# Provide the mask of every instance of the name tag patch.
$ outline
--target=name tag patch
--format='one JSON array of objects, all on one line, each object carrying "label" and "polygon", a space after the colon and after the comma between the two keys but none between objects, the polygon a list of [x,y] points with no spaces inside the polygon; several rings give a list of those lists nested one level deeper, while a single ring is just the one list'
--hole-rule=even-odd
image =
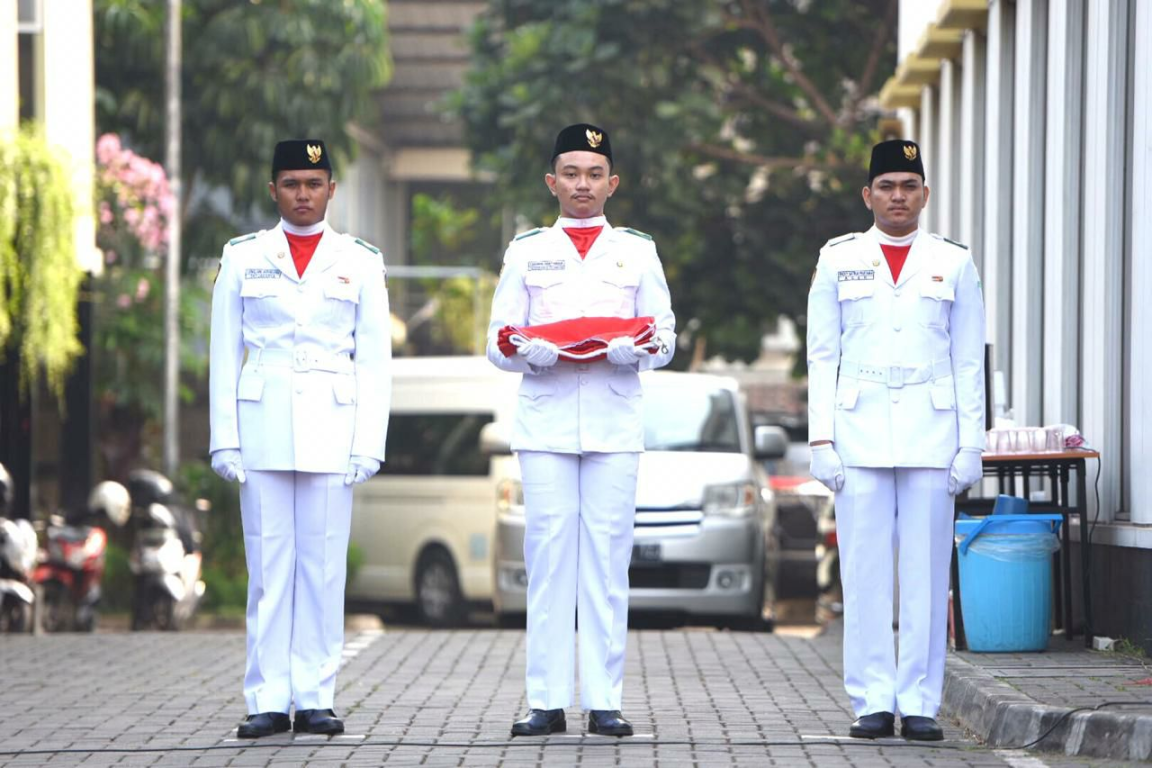
[{"label": "name tag patch", "polygon": [[561,271],[566,269],[566,263],[564,260],[547,260],[543,261],[529,261],[527,265],[528,271]]},{"label": "name tag patch", "polygon": [[243,279],[247,280],[251,279],[255,280],[264,279],[277,279],[283,274],[279,269],[271,268],[246,268]]},{"label": "name tag patch", "polygon": [[849,271],[838,271],[838,282],[871,280],[875,280],[875,270],[853,270]]}]

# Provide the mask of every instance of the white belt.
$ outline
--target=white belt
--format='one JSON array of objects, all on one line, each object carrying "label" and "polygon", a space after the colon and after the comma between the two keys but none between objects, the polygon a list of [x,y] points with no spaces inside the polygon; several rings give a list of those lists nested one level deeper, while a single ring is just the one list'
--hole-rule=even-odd
[{"label": "white belt", "polygon": [[290,367],[296,372],[319,371],[338,373],[354,373],[354,364],[349,354],[345,353],[338,354],[304,348],[290,350],[274,350],[258,349],[249,355],[248,364],[257,367],[264,365],[282,367]]},{"label": "white belt", "polygon": [[932,363],[918,366],[881,365],[863,364],[848,360],[841,360],[839,370],[840,376],[860,380],[879,382],[895,389],[910,385],[918,384],[952,376],[951,360],[939,360]]}]

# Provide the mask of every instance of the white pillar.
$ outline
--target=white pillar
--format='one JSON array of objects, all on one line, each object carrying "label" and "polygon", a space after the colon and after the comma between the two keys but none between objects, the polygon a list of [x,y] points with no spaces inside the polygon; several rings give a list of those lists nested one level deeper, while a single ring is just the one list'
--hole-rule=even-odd
[{"label": "white pillar", "polygon": [[970,244],[978,270],[983,276],[983,235],[984,225],[983,216],[985,132],[985,40],[979,32],[968,30],[963,41],[959,148],[957,155],[959,161],[958,238],[961,243]]},{"label": "white pillar", "polygon": [[1152,524],[1152,462],[1152,345],[1147,342],[1152,336],[1152,306],[1146,301],[1135,298],[1152,296],[1152,255],[1147,244],[1152,243],[1152,4],[1141,2],[1136,5],[1136,23],[1134,39],[1133,137],[1132,212],[1132,248],[1130,292],[1131,330],[1131,356],[1128,387],[1130,410],[1127,420],[1130,425],[1130,439],[1126,470],[1130,491],[1132,523]]},{"label": "white pillar", "polygon": [[43,36],[44,50],[44,119],[46,139],[52,144],[65,150],[71,159],[78,213],[75,230],[77,255],[81,268],[90,271],[99,270],[101,262],[95,244],[95,221],[92,210],[95,134],[94,97],[93,14],[91,0],[73,0],[67,3],[43,2],[44,28]]},{"label": "white pillar", "polygon": [[1017,423],[1023,425],[1038,425],[1040,421],[1043,333],[1041,325],[1043,317],[1044,157],[1046,34],[1045,0],[1018,0],[1016,7],[1016,35],[1014,119],[1014,164],[1012,262],[1013,303],[1012,308],[1013,337],[1011,403]]},{"label": "white pillar", "polygon": [[1015,6],[1007,0],[991,0],[989,11],[987,40],[984,221],[984,283],[988,336],[993,345],[993,369],[1005,372],[1009,377],[1012,339],[1012,267],[1011,260],[1012,242],[1013,130]]},{"label": "white pillar", "polygon": [[1110,521],[1120,502],[1120,468],[1122,439],[1123,269],[1126,135],[1125,104],[1127,85],[1126,0],[1089,0],[1085,71],[1083,263],[1083,333],[1081,343],[1082,409],[1082,430],[1090,443],[1102,453],[1099,520]]},{"label": "white pillar", "polygon": [[17,0],[0,0],[0,133],[17,128],[19,120],[18,35],[17,30],[18,17]]},{"label": "white pillar", "polygon": [[[937,155],[939,131],[939,110],[937,89],[932,86],[924,86],[921,93],[920,125],[918,143],[921,149],[928,189],[934,190],[940,166],[940,159]],[[933,231],[936,217],[934,213],[936,203],[933,199],[925,208],[920,217],[919,226],[922,230]]]},{"label": "white pillar", "polygon": [[949,238],[958,238],[958,198],[960,165],[959,140],[961,73],[959,66],[951,60],[943,60],[941,64],[937,144],[929,158],[937,170],[935,174],[935,183],[932,188],[934,201],[932,207],[936,214],[933,230]]},{"label": "white pillar", "polygon": [[1079,364],[1079,301],[1081,157],[1079,152],[1070,152],[1069,148],[1082,146],[1081,128],[1083,100],[1083,18],[1084,0],[1050,0],[1048,22],[1046,146],[1044,215],[1043,314],[1044,318],[1042,420],[1045,424],[1078,422]]}]

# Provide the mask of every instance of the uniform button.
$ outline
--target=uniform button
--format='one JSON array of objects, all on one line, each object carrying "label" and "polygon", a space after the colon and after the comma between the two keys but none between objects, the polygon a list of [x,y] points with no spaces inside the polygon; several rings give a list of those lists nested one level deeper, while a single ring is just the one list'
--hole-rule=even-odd
[{"label": "uniform button", "polygon": [[295,322],[298,327],[302,327],[304,325],[304,321],[303,319],[299,319]]},{"label": "uniform button", "polygon": [[[298,284],[297,287],[297,291],[301,293],[305,291],[306,287],[302,284]],[[898,292],[897,295],[899,295]]]},{"label": "uniform button", "polygon": [[900,297],[901,295],[901,291],[900,289],[896,289],[894,292],[894,294],[896,297]]},{"label": "uniform button", "polygon": [[303,393],[303,389],[302,387],[298,387],[295,389],[295,393],[297,394],[301,394]]},{"label": "uniform button", "polygon": [[902,327],[899,325],[894,325],[893,328],[894,331],[898,332],[902,330]]}]

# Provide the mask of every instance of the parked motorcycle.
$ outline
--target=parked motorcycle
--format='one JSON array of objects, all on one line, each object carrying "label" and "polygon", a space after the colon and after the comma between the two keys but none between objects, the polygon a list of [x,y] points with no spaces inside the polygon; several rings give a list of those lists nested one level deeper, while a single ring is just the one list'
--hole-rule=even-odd
[{"label": "parked motorcycle", "polygon": [[32,573],[37,559],[38,545],[36,533],[30,522],[24,519],[11,519],[14,491],[13,480],[5,467],[0,463],[0,632],[19,633],[32,631],[35,601],[32,586]]},{"label": "parked motorcycle", "polygon": [[122,527],[130,515],[130,501],[127,489],[114,481],[105,481],[98,484],[90,494],[85,512],[77,521],[54,515],[50,518],[45,531],[46,555],[34,573],[34,581],[39,585],[41,593],[40,621],[43,629],[50,632],[65,631],[94,631],[97,621],[108,536],[102,525],[105,520]]},{"label": "parked motorcycle", "polygon": [[129,476],[128,486],[133,505],[134,542],[129,566],[135,575],[132,627],[134,631],[153,628],[163,630],[179,630],[191,619],[205,592],[205,584],[201,578],[202,558],[194,513],[175,498],[172,483],[161,473],[150,470],[134,470]]}]

